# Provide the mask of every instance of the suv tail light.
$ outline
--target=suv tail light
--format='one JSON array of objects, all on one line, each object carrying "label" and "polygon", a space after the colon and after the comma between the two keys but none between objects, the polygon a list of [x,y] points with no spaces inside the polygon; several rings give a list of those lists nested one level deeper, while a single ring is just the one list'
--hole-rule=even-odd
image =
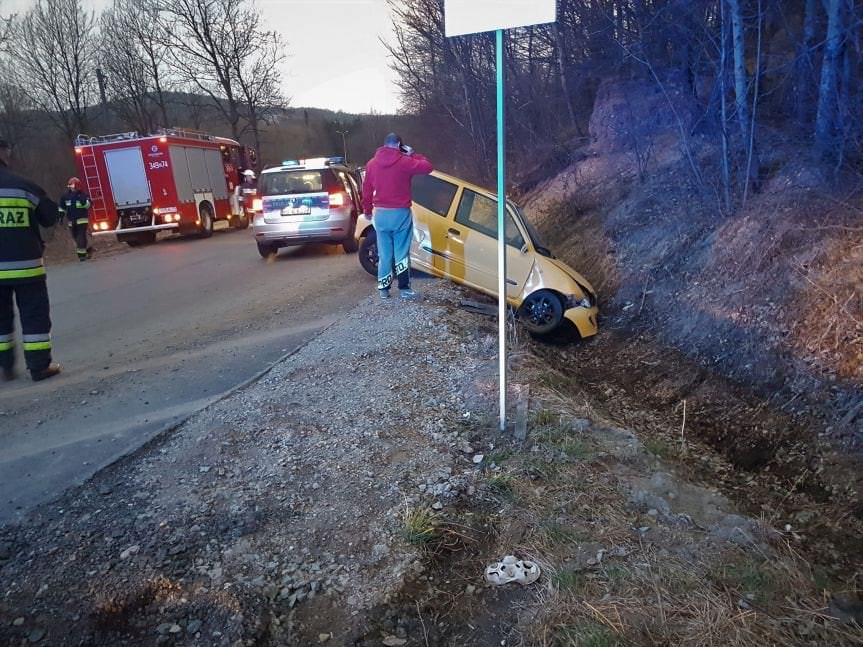
[{"label": "suv tail light", "polygon": [[259,198],[255,198],[252,203],[252,208],[255,213],[263,213],[263,201]]},{"label": "suv tail light", "polygon": [[329,194],[329,207],[343,207],[347,204],[348,198],[345,192],[337,192]]}]

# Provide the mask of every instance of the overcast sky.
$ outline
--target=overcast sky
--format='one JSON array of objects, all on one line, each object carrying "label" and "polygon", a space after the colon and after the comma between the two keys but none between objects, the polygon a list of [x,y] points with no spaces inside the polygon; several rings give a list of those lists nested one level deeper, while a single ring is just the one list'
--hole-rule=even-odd
[{"label": "overcast sky", "polygon": [[[318,107],[351,112],[367,112],[372,109],[384,113],[394,113],[399,105],[393,74],[388,66],[387,53],[379,38],[389,39],[392,33],[392,25],[385,0],[258,0],[266,28],[280,31],[288,44],[288,59],[283,68],[284,90],[294,107]],[[24,11],[33,4],[32,0],[0,0],[0,7],[3,13]],[[109,4],[110,0],[83,0],[85,6],[98,10]]]}]

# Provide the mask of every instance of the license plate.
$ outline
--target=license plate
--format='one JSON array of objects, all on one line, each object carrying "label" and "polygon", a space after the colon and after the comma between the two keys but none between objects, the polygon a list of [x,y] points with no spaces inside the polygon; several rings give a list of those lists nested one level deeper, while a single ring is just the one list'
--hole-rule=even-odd
[{"label": "license plate", "polygon": [[311,214],[311,207],[307,205],[302,205],[300,206],[286,207],[282,209],[282,215],[288,216],[295,215],[307,215]]}]

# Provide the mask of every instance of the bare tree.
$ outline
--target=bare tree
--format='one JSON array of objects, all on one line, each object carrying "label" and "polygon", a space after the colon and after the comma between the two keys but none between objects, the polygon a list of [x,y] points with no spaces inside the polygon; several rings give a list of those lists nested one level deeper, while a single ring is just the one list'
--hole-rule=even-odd
[{"label": "bare tree", "polygon": [[13,82],[13,76],[9,64],[5,61],[0,60],[0,137],[13,145],[13,150],[17,149],[16,145],[22,142],[29,134],[29,129],[33,122],[35,115],[32,110],[32,106],[27,96],[18,85]]},{"label": "bare tree", "polygon": [[795,79],[795,112],[798,123],[802,126],[810,123],[815,65],[813,53],[817,13],[819,4],[819,0],[805,0],[802,36],[797,48]]},{"label": "bare tree", "polygon": [[821,73],[815,129],[816,146],[822,154],[829,154],[835,143],[835,133],[837,126],[838,102],[838,86],[839,64],[842,54],[843,39],[842,8],[843,2],[839,0],[825,0],[825,7],[827,11],[827,35]]},{"label": "bare tree", "polygon": [[234,73],[241,93],[242,101],[241,112],[253,137],[255,149],[261,151],[261,125],[274,117],[276,112],[286,106],[287,102],[281,91],[281,79],[280,66],[284,59],[284,47],[281,37],[276,31],[260,33],[256,50],[245,59],[238,57],[235,61]]},{"label": "bare tree", "polygon": [[142,131],[152,131],[158,124],[170,126],[166,96],[168,73],[166,63],[167,51],[157,3],[152,0],[115,0],[113,5],[102,14],[102,65],[107,74],[107,86],[115,108],[126,123]]},{"label": "bare tree", "polygon": [[0,54],[6,49],[6,46],[9,42],[9,36],[11,33],[13,20],[14,16],[9,16],[5,17],[0,14]]},{"label": "bare tree", "polygon": [[14,62],[14,71],[21,80],[18,85],[26,92],[31,101],[51,119],[70,140],[78,133],[87,129],[88,109],[92,101],[95,79],[95,18],[92,12],[85,11],[80,0],[36,0],[35,4],[19,19],[13,23],[13,39],[19,43],[27,43],[26,47],[10,48],[9,56]]},{"label": "bare tree", "polygon": [[[282,42],[274,33],[260,29],[260,13],[250,0],[160,0],[161,15],[166,33],[172,34],[165,44],[171,53],[171,62],[179,77],[188,84],[196,87],[212,99],[214,105],[229,124],[234,138],[239,140],[243,131],[242,120],[255,123],[253,130],[257,129],[264,106],[257,103],[271,104],[277,94],[280,81],[278,67],[282,59]],[[264,80],[253,78],[257,74],[264,74]]]},{"label": "bare tree", "polygon": [[[760,172],[754,132],[754,124],[749,104],[749,78],[746,68],[745,33],[744,19],[740,0],[727,0],[731,18],[733,49],[733,60],[736,115],[740,130],[742,148],[746,153],[747,160],[746,164],[747,174],[743,191],[747,191],[749,186],[757,184]],[[761,17],[759,13],[758,29],[760,35],[761,23]]]},{"label": "bare tree", "polygon": [[727,77],[728,32],[725,8],[725,3],[720,0],[720,47],[719,62],[717,74],[719,81],[720,107],[720,133],[722,156],[720,164],[721,169],[722,201],[725,213],[730,214],[732,210],[731,187],[731,179],[729,153],[728,122],[727,107],[728,102]]}]

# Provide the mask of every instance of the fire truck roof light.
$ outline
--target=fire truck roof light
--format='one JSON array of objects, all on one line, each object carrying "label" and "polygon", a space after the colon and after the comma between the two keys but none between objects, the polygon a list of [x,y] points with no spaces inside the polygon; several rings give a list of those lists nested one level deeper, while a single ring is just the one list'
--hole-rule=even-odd
[{"label": "fire truck roof light", "polygon": [[82,148],[78,147],[76,147],[75,150],[76,154],[81,154],[82,152]]},{"label": "fire truck roof light", "polygon": [[163,136],[164,137],[160,137],[159,141],[162,143],[166,143],[167,142],[167,138]]}]

